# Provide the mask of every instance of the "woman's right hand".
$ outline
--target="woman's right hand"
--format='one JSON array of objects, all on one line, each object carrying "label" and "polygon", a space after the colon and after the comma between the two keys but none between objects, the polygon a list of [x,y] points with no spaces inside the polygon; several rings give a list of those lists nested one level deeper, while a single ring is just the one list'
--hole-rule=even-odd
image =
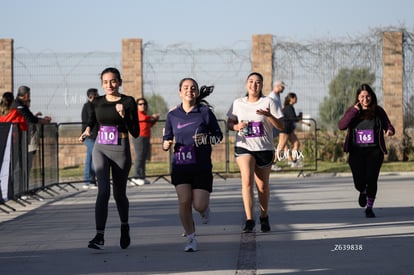
[{"label": "woman's right hand", "polygon": [[86,139],[85,138],[89,137],[90,135],[90,127],[87,127],[84,132],[83,132],[79,138],[79,141],[82,142]]},{"label": "woman's right hand", "polygon": [[235,124],[234,126],[234,130],[237,131],[243,131],[244,128],[248,127],[248,122],[243,120],[242,121]]},{"label": "woman's right hand", "polygon": [[358,103],[354,105],[354,108],[358,110],[358,111],[362,110],[361,102],[360,104],[358,101]]},{"label": "woman's right hand", "polygon": [[163,143],[162,148],[164,151],[168,151],[169,150],[171,145],[173,141],[171,140],[164,140]]}]

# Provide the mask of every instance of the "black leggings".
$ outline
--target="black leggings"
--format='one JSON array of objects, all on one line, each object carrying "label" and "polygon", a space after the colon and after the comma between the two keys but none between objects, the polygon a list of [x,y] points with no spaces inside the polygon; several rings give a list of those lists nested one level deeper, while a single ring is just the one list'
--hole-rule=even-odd
[{"label": "black leggings", "polygon": [[350,152],[348,162],[350,166],[352,172],[355,188],[360,192],[366,191],[367,197],[371,198],[375,198],[377,193],[378,185],[378,179],[380,171],[384,158],[384,154],[377,146],[372,148],[362,148],[354,149]]},{"label": "black leggings", "polygon": [[113,194],[116,204],[121,223],[128,223],[129,207],[129,201],[126,194],[127,182],[129,173],[131,166],[131,157],[129,139],[124,138],[120,140],[120,145],[113,145],[95,144],[93,152],[93,164],[95,169],[98,185],[98,191],[95,208],[95,215],[96,229],[103,232],[105,229],[108,213],[108,204],[110,196],[110,178],[112,170]]}]

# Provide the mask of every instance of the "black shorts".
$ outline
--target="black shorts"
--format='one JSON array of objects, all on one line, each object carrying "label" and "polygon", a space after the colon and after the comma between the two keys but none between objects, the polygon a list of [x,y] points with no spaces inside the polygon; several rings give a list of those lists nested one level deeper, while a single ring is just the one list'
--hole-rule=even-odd
[{"label": "black shorts", "polygon": [[210,194],[212,191],[213,180],[213,176],[212,172],[187,173],[179,172],[173,172],[171,175],[171,184],[175,186],[179,185],[180,184],[191,184],[193,190],[194,189],[200,189],[208,191]]},{"label": "black shorts", "polygon": [[275,154],[274,150],[260,151],[250,151],[244,148],[239,147],[235,147],[235,157],[248,154],[248,155],[252,155],[255,159],[256,161],[256,165],[259,167],[267,167],[272,165],[274,160],[274,156]]}]

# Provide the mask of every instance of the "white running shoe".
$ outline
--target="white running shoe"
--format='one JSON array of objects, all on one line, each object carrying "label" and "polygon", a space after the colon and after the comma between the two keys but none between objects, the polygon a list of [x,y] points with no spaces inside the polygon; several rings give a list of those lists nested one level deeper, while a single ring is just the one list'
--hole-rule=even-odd
[{"label": "white running shoe", "polygon": [[195,238],[191,239],[188,239],[187,243],[184,249],[185,252],[193,252],[197,251],[197,242]]},{"label": "white running shoe", "polygon": [[201,218],[201,220],[203,224],[207,224],[209,222],[210,212],[210,207],[206,207],[208,208],[201,214],[200,212]]},{"label": "white running shoe", "polygon": [[97,185],[93,184],[86,184],[81,187],[84,189],[96,189],[99,187]]},{"label": "white running shoe", "polygon": [[297,162],[292,162],[291,167],[294,168],[301,168],[303,167],[303,163],[299,160],[295,161]]},{"label": "white running shoe", "polygon": [[[187,237],[187,235],[185,231],[182,233],[182,237]],[[193,221],[193,225],[194,231],[195,232],[195,225]],[[194,233],[194,234],[195,234],[196,233]]]},{"label": "white running shoe", "polygon": [[132,186],[136,186],[138,184],[135,183],[135,179],[128,179],[128,181],[131,187]]},{"label": "white running shoe", "polygon": [[275,164],[273,166],[272,164],[271,170],[274,171],[279,171],[283,169],[279,166]]},{"label": "white running shoe", "polygon": [[141,186],[145,185],[145,180],[143,179],[131,179],[132,182],[136,185]]}]

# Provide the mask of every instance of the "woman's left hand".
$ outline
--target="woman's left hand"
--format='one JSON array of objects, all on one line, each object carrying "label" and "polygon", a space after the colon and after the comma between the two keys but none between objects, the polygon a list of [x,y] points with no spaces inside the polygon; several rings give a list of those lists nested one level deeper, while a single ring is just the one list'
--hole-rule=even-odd
[{"label": "woman's left hand", "polygon": [[264,109],[266,110],[260,109],[256,110],[256,114],[263,115],[267,117],[271,116],[270,109],[268,108]]},{"label": "woman's left hand", "polygon": [[386,133],[387,136],[393,136],[395,133],[393,131],[389,130],[387,130]]},{"label": "woman's left hand", "polygon": [[118,104],[115,105],[116,110],[121,117],[123,118],[125,116],[125,112],[123,106],[123,105],[118,103]]}]

